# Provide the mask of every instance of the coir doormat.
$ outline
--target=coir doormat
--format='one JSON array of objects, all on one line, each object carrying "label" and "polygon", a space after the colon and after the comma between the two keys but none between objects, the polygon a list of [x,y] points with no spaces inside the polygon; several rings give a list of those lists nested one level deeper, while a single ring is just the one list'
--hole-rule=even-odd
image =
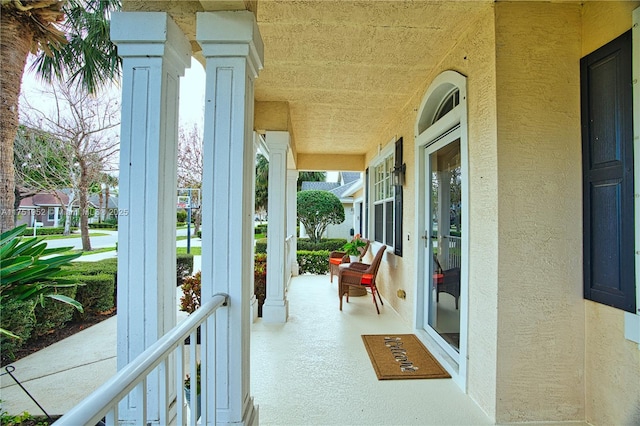
[{"label": "coir doormat", "polygon": [[394,335],[388,334],[386,335],[361,335],[377,376],[379,380],[414,379],[450,378],[450,376],[418,339],[414,334],[400,334]]}]

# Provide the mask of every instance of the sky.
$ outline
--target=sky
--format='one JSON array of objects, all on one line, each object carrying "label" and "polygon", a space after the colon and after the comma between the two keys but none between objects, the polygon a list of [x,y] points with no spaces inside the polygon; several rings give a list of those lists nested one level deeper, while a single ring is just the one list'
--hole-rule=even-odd
[{"label": "sky", "polygon": [[[203,67],[194,59],[192,59],[191,67],[185,70],[185,75],[181,78],[180,85],[180,105],[179,120],[181,126],[190,127],[194,124],[202,123],[204,115],[205,75]],[[38,99],[46,104],[46,99],[42,97],[40,92],[47,89],[48,84],[41,81],[37,78],[34,72],[29,71],[29,65],[26,66],[22,82],[22,93],[30,99],[34,103],[33,99]],[[120,98],[121,96],[119,86],[115,84],[105,89],[105,90]],[[42,104],[36,106],[48,107]]]},{"label": "sky", "polygon": [[[180,86],[179,115],[179,124],[189,131],[194,124],[198,126],[201,133],[204,119],[205,79],[205,73],[201,64],[196,60],[192,58],[191,63],[191,67],[185,70],[185,75],[181,77]],[[23,95],[30,97],[32,104],[34,99],[38,99],[42,102],[46,102],[46,98],[39,93],[46,88],[47,84],[40,81],[36,78],[35,73],[29,71],[27,66],[23,77],[22,88]],[[106,89],[115,96],[121,97],[119,85],[114,85]],[[338,177],[338,172],[328,172],[327,182],[336,182]],[[41,106],[46,108],[46,104]]]}]

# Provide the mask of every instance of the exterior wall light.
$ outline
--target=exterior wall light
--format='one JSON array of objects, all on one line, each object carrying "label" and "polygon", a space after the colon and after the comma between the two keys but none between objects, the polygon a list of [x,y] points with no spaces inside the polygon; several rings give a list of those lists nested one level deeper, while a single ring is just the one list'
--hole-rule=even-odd
[{"label": "exterior wall light", "polygon": [[406,164],[404,163],[400,166],[394,167],[392,171],[392,182],[393,186],[403,186],[405,180]]}]

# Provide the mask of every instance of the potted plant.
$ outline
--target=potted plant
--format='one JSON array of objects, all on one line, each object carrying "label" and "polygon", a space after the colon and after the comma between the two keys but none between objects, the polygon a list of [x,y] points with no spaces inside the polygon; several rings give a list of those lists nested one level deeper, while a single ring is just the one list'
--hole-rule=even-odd
[{"label": "potted plant", "polygon": [[[183,295],[180,299],[180,310],[190,314],[200,307],[201,303],[201,272],[199,271],[192,276],[185,277],[181,286]],[[200,327],[197,328],[197,343],[200,344]],[[185,344],[190,344],[190,338],[186,339]]]},{"label": "potted plant", "polygon": [[[197,407],[197,415],[196,422],[200,418],[201,414],[201,364],[199,361],[196,365],[196,385]],[[191,390],[191,382],[190,377],[191,376],[187,375],[184,381],[184,385],[185,395],[187,402],[187,404],[190,404]]]},{"label": "potted plant", "polygon": [[352,241],[348,242],[343,245],[342,249],[346,254],[350,256],[351,262],[357,262],[361,254],[359,249],[366,246],[366,242],[361,239],[359,234],[357,234]]}]

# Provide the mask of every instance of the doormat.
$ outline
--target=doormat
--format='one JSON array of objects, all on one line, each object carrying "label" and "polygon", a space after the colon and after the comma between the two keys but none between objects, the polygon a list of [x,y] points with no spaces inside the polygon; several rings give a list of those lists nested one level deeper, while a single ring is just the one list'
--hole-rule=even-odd
[{"label": "doormat", "polygon": [[414,334],[402,334],[394,335],[388,334],[386,335],[361,335],[374,369],[379,380],[414,379],[450,378],[450,376],[418,339]]}]

